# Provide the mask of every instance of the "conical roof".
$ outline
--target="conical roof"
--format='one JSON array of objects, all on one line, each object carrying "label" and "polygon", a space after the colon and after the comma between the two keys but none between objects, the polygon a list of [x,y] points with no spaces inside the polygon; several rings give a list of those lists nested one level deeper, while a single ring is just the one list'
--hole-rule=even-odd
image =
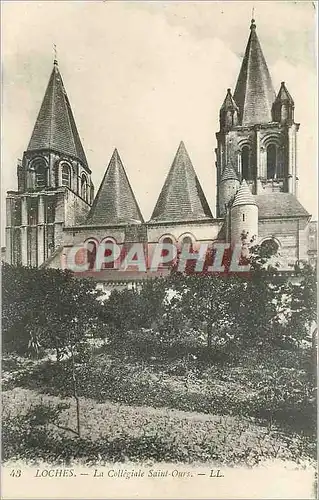
[{"label": "conical roof", "polygon": [[199,219],[212,218],[212,214],[198,179],[191,161],[184,144],[182,140],[179,146],[172,165],[168,174],[152,215],[151,221],[172,221],[195,220]]},{"label": "conical roof", "polygon": [[276,103],[281,102],[279,103],[288,102],[293,105],[294,103],[293,99],[292,98],[285,85],[285,82],[281,82],[281,86],[275,101]]},{"label": "conical roof", "polygon": [[233,165],[228,164],[224,169],[221,176],[220,182],[222,182],[228,180],[235,180],[239,181],[238,176],[235,170],[232,166]]},{"label": "conical roof", "polygon": [[260,123],[268,123],[272,121],[272,108],[275,98],[275,93],[267,65],[257,36],[255,21],[251,21],[251,31],[235,90],[234,95],[234,99],[240,109],[241,121],[241,125],[252,125]]},{"label": "conical roof", "polygon": [[31,137],[27,151],[46,149],[50,149],[73,156],[78,159],[87,167],[87,162],[86,158],[77,129],[69,101],[66,93],[58,66],[57,61],[54,61],[54,65],[44,97]]},{"label": "conical roof", "polygon": [[239,109],[231,93],[231,89],[229,87],[227,90],[227,93],[220,110],[222,111],[231,109],[232,110],[237,110]]},{"label": "conical roof", "polygon": [[87,223],[91,225],[102,225],[124,223],[140,223],[144,221],[133,192],[117,149],[115,149],[112,156],[100,186],[88,216]]},{"label": "conical roof", "polygon": [[239,188],[239,189],[236,194],[233,202],[232,207],[233,209],[235,206],[246,205],[256,205],[256,203],[255,199],[250,190],[245,179],[243,179]]}]

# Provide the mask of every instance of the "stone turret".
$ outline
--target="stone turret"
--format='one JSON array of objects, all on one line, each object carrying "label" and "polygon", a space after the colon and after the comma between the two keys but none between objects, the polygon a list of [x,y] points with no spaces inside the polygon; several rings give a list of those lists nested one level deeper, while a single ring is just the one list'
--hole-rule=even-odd
[{"label": "stone turret", "polygon": [[68,97],[63,83],[57,60],[54,60],[53,68],[27,149],[23,152],[23,158],[18,163],[18,191],[10,191],[7,196],[6,260],[10,264],[39,267],[62,245],[64,227],[83,223],[92,203],[94,195],[94,188],[91,178],[91,174]]},{"label": "stone turret", "polygon": [[245,179],[241,183],[239,190],[237,192],[231,207],[230,213],[231,225],[230,223],[231,239],[232,245],[241,243],[242,235],[247,234],[249,240],[254,237],[258,238],[258,208],[255,199],[250,190]]},{"label": "stone turret", "polygon": [[233,200],[239,188],[240,184],[237,174],[234,169],[231,165],[227,165],[224,170],[221,177],[219,187],[219,210],[218,217],[224,217],[226,213],[228,204]]},{"label": "stone turret", "polygon": [[283,125],[292,125],[294,121],[294,102],[292,98],[285,85],[285,82],[281,82],[281,86],[273,106],[273,117],[274,121],[281,123]]},{"label": "stone turret", "polygon": [[220,110],[220,129],[229,129],[233,127],[238,125],[238,121],[239,109],[231,93],[231,89],[228,87],[226,96]]}]

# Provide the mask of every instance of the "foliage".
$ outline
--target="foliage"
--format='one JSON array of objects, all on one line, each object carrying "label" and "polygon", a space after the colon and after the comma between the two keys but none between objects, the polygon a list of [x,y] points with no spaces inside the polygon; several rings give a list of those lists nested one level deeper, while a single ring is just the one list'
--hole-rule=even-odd
[{"label": "foliage", "polygon": [[268,458],[279,458],[285,460],[310,460],[313,456],[314,451],[305,437],[300,437],[294,434],[286,435],[275,428],[256,426],[251,419],[231,416],[206,416],[163,410],[151,410],[144,408],[124,407],[120,408],[116,405],[99,405],[93,412],[87,401],[84,401],[85,429],[81,439],[68,431],[68,404],[64,403],[59,405],[32,404],[26,414],[10,415],[3,420],[3,460],[16,459],[34,463],[43,460],[52,463],[68,464],[78,460],[89,465],[97,463],[133,461],[138,462],[154,461],[179,462],[187,463],[196,461],[203,462],[211,461],[221,465],[225,464],[232,465],[238,464],[252,466]]},{"label": "foliage", "polygon": [[[247,273],[238,273],[210,274],[206,272],[200,273],[192,273],[187,270],[180,274],[175,266],[173,269],[167,286],[176,291],[174,299],[168,304],[163,319],[166,319],[165,327],[174,337],[176,330],[175,324],[188,325],[206,334],[208,348],[232,344],[234,350],[253,344],[260,345],[287,346],[299,345],[303,341],[309,341],[310,325],[316,321],[316,270],[301,262],[296,267],[294,275],[280,272],[280,256],[276,251],[276,244],[270,240],[267,244],[257,245],[252,241],[245,248],[246,238],[243,234],[243,244],[247,254],[242,263],[249,263],[251,271]],[[187,332],[187,326],[183,330]]]},{"label": "foliage", "polygon": [[104,310],[103,315],[104,321],[108,324],[110,339],[114,341],[121,341],[130,330],[136,331],[142,328],[150,328],[158,319],[163,313],[164,301],[166,293],[165,280],[159,279],[145,281],[142,286],[136,289],[113,290],[108,299],[104,304]]},{"label": "foliage", "polygon": [[96,300],[99,294],[94,283],[87,280],[75,279],[69,271],[20,267],[3,264],[2,269],[2,311],[3,345],[5,350],[17,352],[24,355],[30,353],[39,355],[46,349],[55,349],[58,361],[66,351],[69,344],[75,342],[79,348],[85,341],[85,337],[98,320],[99,314],[99,302]]},{"label": "foliage", "polygon": [[[147,405],[156,408],[170,408],[185,411],[194,411],[207,414],[232,415],[257,418],[269,423],[273,422],[294,430],[313,433],[315,428],[316,408],[315,394],[312,379],[309,375],[308,359],[309,353],[297,350],[293,352],[285,350],[247,350],[246,355],[242,355],[239,362],[218,362],[215,357],[209,364],[207,359],[201,359],[195,355],[185,355],[175,352],[175,357],[164,357],[160,353],[156,358],[151,351],[148,357],[142,357],[137,353],[123,353],[119,345],[117,353],[112,346],[107,346],[109,350],[105,349],[86,363],[76,365],[76,373],[79,395],[83,398],[91,398],[100,403],[111,401],[118,404],[142,406]],[[59,364],[46,362],[16,376],[15,385],[36,390],[41,379],[42,392],[54,395],[68,397],[73,396],[72,373],[72,360],[65,360]],[[12,382],[3,386],[7,388],[12,387]]]},{"label": "foliage", "polygon": [[[280,273],[274,254],[269,262],[273,247],[255,246],[250,248],[253,273],[242,275],[212,275],[205,271],[199,275],[173,270],[169,277],[144,281],[135,289],[114,290],[102,305],[94,282],[76,279],[66,271],[3,266],[3,350],[21,354],[36,353],[38,359],[45,351],[55,349],[59,363],[21,358],[5,359],[4,387],[10,400],[12,387],[26,388],[33,394],[41,388],[48,398],[76,397],[78,424],[64,420],[71,417],[65,406],[47,407],[41,404],[28,410],[26,414],[7,415],[3,424],[3,455],[5,460],[15,458],[66,461],[82,458],[84,462],[129,460],[202,461],[212,460],[221,463],[252,465],[265,458],[300,458],[314,454],[313,439],[316,427],[315,360],[311,354],[309,330],[316,320],[316,273],[310,266],[299,263],[293,276]],[[88,338],[93,333],[107,338],[100,351],[89,349]],[[102,405],[109,405],[109,413],[100,417],[96,426],[94,420]],[[199,412],[199,418],[189,417],[186,412]],[[62,359],[64,353],[72,354]]]}]

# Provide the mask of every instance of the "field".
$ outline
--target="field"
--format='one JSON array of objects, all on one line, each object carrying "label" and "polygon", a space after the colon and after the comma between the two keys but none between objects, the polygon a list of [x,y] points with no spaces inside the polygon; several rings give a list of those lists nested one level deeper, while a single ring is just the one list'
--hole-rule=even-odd
[{"label": "field", "polygon": [[101,464],[112,461],[156,461],[192,463],[214,462],[220,465],[242,465],[253,466],[270,459],[277,459],[303,464],[314,464],[316,456],[315,437],[316,424],[315,397],[312,389],[313,377],[308,351],[288,351],[278,350],[271,353],[249,350],[237,359],[212,358],[209,362],[193,354],[181,355],[170,353],[157,355],[143,338],[144,351],[136,341],[124,347],[104,345],[91,349],[90,355],[84,362],[76,364],[76,376],[80,401],[80,424],[81,436],[77,435],[76,403],[74,399],[70,360],[56,362],[50,359],[36,360],[5,354],[3,362],[3,459],[8,462],[18,458],[33,463],[44,460],[54,463],[67,463],[76,459],[85,464]]}]

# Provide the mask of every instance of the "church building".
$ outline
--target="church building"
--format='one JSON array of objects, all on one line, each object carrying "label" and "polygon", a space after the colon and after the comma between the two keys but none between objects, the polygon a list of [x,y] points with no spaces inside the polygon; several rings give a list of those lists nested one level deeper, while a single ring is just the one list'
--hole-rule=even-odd
[{"label": "church building", "polygon": [[[91,178],[91,173],[56,59],[29,144],[17,169],[18,190],[7,192],[6,261],[15,265],[62,268],[66,267],[66,254],[73,245],[82,244],[89,239],[93,246],[107,240],[125,248],[136,242],[144,243],[148,253],[159,242],[181,245],[188,242],[195,250],[197,244],[224,241],[231,243],[239,241],[243,231],[260,243],[272,239],[291,270],[297,260],[312,260],[316,257],[311,244],[316,227],[310,220],[311,216],[298,200],[297,138],[299,126],[294,119],[294,101],[283,81],[276,94],[257,35],[255,21],[252,19],[248,42],[235,89],[228,89],[220,110],[216,152],[217,203],[213,210],[209,206],[184,142],[180,143],[150,219],[145,222],[136,200],[119,153],[115,148],[96,196]],[[116,261],[105,269],[98,279],[114,282],[136,278],[128,273],[119,273]]]}]

